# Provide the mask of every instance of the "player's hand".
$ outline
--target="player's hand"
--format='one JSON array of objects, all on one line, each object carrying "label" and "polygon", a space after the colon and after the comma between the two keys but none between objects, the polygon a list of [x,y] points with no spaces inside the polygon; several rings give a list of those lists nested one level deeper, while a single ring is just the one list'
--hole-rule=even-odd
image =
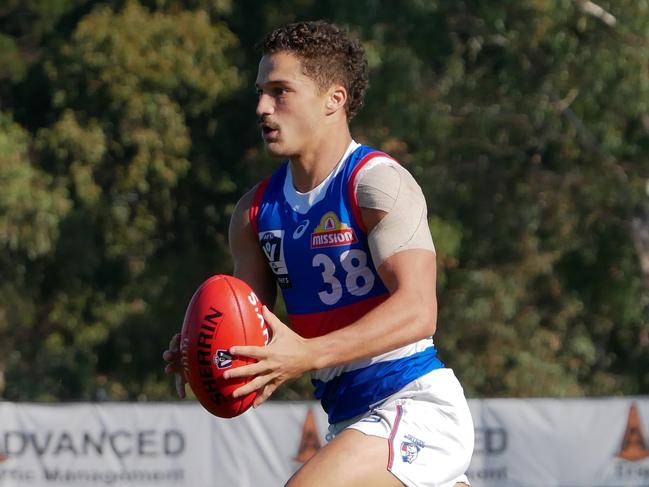
[{"label": "player's hand", "polygon": [[257,363],[230,369],[224,373],[224,378],[229,379],[256,376],[250,382],[234,391],[233,398],[241,397],[258,390],[258,394],[252,406],[257,407],[265,401],[285,381],[296,378],[313,369],[315,354],[311,349],[309,341],[295,333],[264,306],[262,313],[272,332],[272,338],[269,344],[263,347],[253,346],[235,346],[230,349],[230,353],[234,356],[242,356],[256,359]]},{"label": "player's hand", "polygon": [[165,373],[170,374],[174,374],[175,378],[175,386],[179,398],[183,399],[186,397],[185,388],[186,381],[182,367],[180,349],[180,340],[181,336],[179,332],[172,337],[169,345],[169,349],[164,351],[162,356],[164,361],[167,362],[165,366]]}]

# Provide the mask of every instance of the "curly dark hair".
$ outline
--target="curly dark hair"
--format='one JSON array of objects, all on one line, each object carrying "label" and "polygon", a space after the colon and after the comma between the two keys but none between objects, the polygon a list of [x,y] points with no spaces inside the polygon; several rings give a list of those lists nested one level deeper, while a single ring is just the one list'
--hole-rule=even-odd
[{"label": "curly dark hair", "polygon": [[334,83],[340,83],[347,89],[348,97],[345,107],[348,121],[352,119],[361,107],[368,84],[368,68],[363,49],[359,41],[334,24],[321,20],[291,23],[269,33],[259,44],[263,54],[271,54],[283,51],[293,53],[300,59],[304,74],[313,79],[319,88],[324,91]]}]

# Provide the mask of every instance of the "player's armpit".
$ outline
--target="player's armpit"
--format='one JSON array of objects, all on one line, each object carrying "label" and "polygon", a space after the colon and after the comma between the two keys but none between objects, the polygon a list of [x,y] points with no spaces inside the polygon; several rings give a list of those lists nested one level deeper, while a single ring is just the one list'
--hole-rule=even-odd
[{"label": "player's armpit", "polygon": [[[365,222],[369,231],[368,243],[375,266],[380,267],[386,259],[398,252],[411,249],[435,250],[428,226],[426,202],[421,189],[410,173],[396,163],[375,165],[362,172],[356,189],[359,206],[363,209],[377,210],[371,213],[373,222]],[[371,212],[360,211],[366,215]],[[375,218],[378,213],[381,218]]]},{"label": "player's armpit", "polygon": [[233,275],[247,283],[255,292],[269,309],[273,309],[276,297],[276,285],[274,277],[262,250],[249,218],[249,210],[253,200],[256,188],[255,187],[241,198],[235,207],[230,221],[229,232],[229,245],[234,264]]}]

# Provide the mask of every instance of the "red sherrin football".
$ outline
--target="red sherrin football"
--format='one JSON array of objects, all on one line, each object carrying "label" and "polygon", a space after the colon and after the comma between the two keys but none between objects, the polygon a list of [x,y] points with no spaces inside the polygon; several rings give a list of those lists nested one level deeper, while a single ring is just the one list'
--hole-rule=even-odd
[{"label": "red sherrin football", "polygon": [[244,397],[234,399],[231,395],[235,390],[250,381],[252,377],[226,380],[222,376],[227,369],[253,363],[255,359],[245,358],[232,358],[229,353],[230,346],[245,345],[263,346],[268,343],[270,331],[262,316],[262,304],[250,287],[244,282],[232,276],[224,275],[216,275],[207,279],[194,294],[187,308],[181,334],[181,355],[185,376],[192,390],[202,405],[211,413],[219,417],[228,418],[240,415],[251,406],[257,394],[252,393]]}]

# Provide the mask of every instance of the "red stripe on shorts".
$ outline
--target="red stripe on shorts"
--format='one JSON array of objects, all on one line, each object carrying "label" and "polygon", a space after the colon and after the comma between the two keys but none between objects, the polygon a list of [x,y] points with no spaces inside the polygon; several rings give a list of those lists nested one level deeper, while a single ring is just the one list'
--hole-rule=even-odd
[{"label": "red stripe on shorts", "polygon": [[397,404],[397,410],[395,420],[388,440],[389,442],[389,453],[388,464],[387,468],[391,471],[393,466],[394,454],[393,442],[401,419],[402,413],[402,406]]}]

